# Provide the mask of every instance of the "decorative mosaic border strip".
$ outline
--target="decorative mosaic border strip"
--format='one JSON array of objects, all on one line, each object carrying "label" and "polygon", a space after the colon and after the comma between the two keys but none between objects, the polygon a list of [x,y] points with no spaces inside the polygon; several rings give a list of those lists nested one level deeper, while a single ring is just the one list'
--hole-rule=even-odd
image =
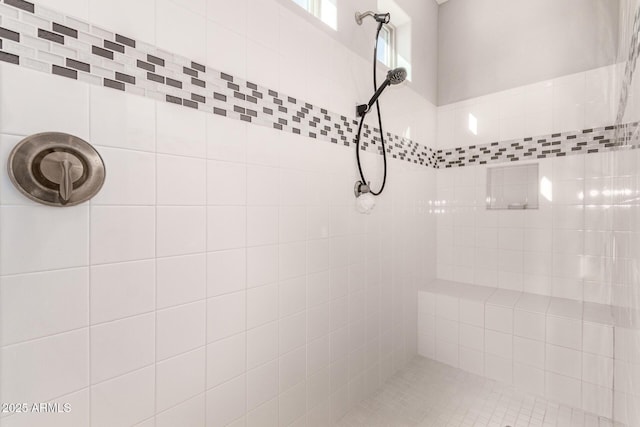
[{"label": "decorative mosaic border strip", "polygon": [[[452,148],[452,149],[437,150],[438,168],[447,168],[496,163],[512,162],[572,155],[596,153],[613,150],[639,148],[639,144],[632,144],[632,137],[638,128],[639,123],[630,123],[625,125],[604,127],[579,131],[559,133],[544,136],[523,138],[506,141]],[[619,134],[622,130],[623,135],[616,135],[616,130]]]},{"label": "decorative mosaic border strip", "polygon": [[[357,119],[344,116],[256,84],[216,70],[143,42],[98,27],[24,0],[0,0],[0,61],[6,62],[92,84],[143,96],[222,116],[349,147],[354,145],[358,123]],[[387,152],[389,157],[433,168],[446,168],[584,154],[623,148],[636,148],[628,138],[638,127],[637,123],[625,125],[625,135],[615,142],[615,126],[454,148],[436,151],[409,139],[386,132]],[[377,128],[364,124],[361,149],[368,152],[383,154]]]},{"label": "decorative mosaic border strip", "polygon": [[[145,43],[95,26],[23,0],[4,0],[4,4],[0,4],[0,60],[40,71],[135,94],[178,105],[346,146],[354,145],[359,121],[238,78]],[[386,132],[387,152],[392,158],[436,168],[435,150],[397,135]],[[364,124],[361,150],[382,154],[378,130]]]}]

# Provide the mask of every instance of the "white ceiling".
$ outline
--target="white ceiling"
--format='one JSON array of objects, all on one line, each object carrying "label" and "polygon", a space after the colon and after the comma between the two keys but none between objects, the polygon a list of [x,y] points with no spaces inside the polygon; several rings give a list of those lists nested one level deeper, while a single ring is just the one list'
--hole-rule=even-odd
[{"label": "white ceiling", "polygon": [[439,5],[444,3],[448,0],[436,0],[436,1]]}]

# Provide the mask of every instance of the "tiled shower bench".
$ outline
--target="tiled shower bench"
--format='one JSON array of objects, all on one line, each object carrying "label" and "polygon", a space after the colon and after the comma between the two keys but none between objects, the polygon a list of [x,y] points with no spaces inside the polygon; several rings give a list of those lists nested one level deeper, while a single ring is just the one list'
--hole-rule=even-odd
[{"label": "tiled shower bench", "polygon": [[632,337],[631,330],[620,323],[621,313],[610,306],[448,281],[437,280],[419,289],[418,351],[421,355],[500,382],[511,384],[516,388],[603,416],[611,417],[614,395],[614,365],[616,381],[616,393],[623,393],[625,380],[629,375],[628,364],[617,356],[614,364],[614,336],[616,340],[616,350]]}]

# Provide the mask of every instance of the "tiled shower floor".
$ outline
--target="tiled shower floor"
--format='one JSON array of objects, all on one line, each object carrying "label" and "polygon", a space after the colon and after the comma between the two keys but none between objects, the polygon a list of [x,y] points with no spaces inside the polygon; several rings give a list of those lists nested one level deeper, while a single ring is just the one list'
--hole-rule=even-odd
[{"label": "tiled shower floor", "polygon": [[[417,357],[405,368],[385,383],[383,387],[370,397],[359,404],[336,425],[344,427],[360,426],[365,427],[398,427],[409,426],[432,427],[534,427],[610,427],[614,425],[610,420],[576,409],[554,403],[538,397],[517,392],[513,389],[500,383],[471,374],[426,358]],[[616,423],[615,427],[623,427]]]}]

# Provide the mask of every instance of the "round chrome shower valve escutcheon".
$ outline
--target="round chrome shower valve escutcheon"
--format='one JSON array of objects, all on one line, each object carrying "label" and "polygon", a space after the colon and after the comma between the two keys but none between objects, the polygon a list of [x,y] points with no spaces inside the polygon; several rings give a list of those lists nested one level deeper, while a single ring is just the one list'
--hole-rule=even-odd
[{"label": "round chrome shower valve escutcheon", "polygon": [[72,135],[61,133],[50,132],[33,135],[22,140],[14,148],[9,157],[8,170],[11,181],[21,193],[30,199],[49,206],[73,206],[84,202],[92,198],[102,187],[105,177],[105,168],[104,163],[98,152],[87,142]]}]

